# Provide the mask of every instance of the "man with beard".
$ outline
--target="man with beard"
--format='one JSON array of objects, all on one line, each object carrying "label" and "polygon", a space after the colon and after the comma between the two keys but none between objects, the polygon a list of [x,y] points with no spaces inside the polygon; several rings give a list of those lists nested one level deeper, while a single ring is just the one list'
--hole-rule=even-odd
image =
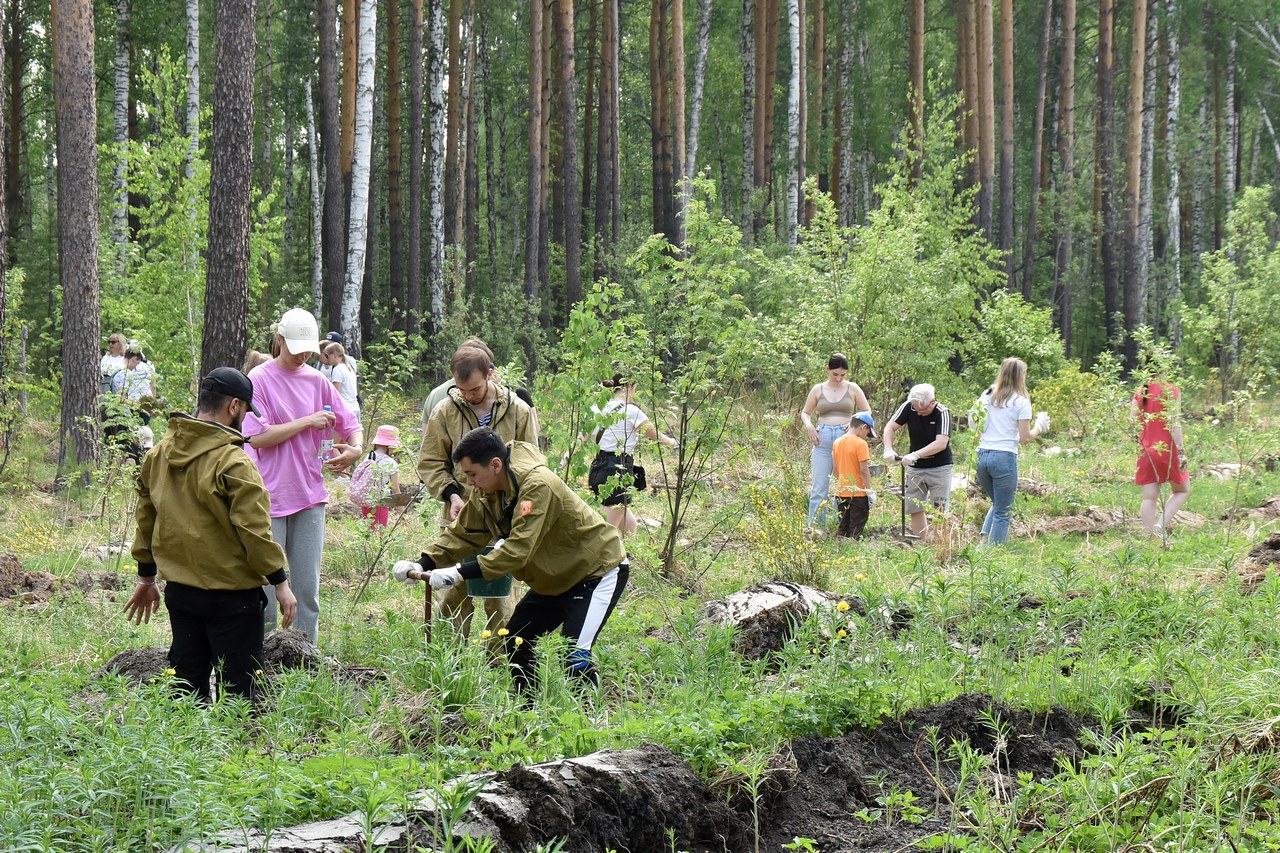
[{"label": "man with beard", "polygon": [[143,459],[138,480],[137,528],[131,552],[138,564],[138,584],[125,606],[126,617],[136,623],[147,622],[160,606],[157,576],[166,579],[165,604],[170,613],[173,638],[168,659],[181,686],[208,702],[210,674],[217,669],[220,689],[253,699],[256,673],[262,668],[264,584],[273,585],[284,627],[292,624],[298,604],[286,578],[284,550],[272,540],[269,496],[258,469],[243,450],[245,438],[240,431],[246,411],[256,412],[251,381],[237,369],[224,367],[213,370],[201,382],[195,416],[173,412],[164,439]]}]

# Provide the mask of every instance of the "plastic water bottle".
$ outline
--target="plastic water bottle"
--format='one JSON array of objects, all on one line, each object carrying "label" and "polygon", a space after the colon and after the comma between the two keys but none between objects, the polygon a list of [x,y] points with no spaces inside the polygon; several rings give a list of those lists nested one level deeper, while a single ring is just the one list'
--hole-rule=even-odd
[{"label": "plastic water bottle", "polygon": [[[332,428],[326,428],[322,433],[318,451],[318,457],[322,463],[329,460],[333,456],[334,448],[334,433]],[[328,413],[332,412],[332,407],[327,405],[323,407],[324,412]]]}]

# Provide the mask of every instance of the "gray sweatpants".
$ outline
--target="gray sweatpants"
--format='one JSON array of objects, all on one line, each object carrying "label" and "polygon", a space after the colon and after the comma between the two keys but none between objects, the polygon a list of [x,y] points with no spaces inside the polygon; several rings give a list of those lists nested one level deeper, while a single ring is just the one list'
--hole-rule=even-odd
[{"label": "gray sweatpants", "polygon": [[[285,550],[289,584],[297,600],[297,613],[293,627],[305,633],[312,642],[317,642],[319,603],[318,599],[321,561],[325,527],[325,504],[320,504],[287,516],[271,518],[272,537]],[[273,586],[264,587],[269,600],[264,617],[264,631],[269,632],[277,627],[279,613]]]}]

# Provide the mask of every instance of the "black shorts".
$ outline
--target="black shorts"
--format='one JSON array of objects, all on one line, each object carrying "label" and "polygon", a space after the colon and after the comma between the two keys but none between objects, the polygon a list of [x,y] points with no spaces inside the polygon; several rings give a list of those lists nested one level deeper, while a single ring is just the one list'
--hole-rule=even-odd
[{"label": "black shorts", "polygon": [[[647,486],[644,468],[635,464],[631,454],[619,454],[607,451],[600,451],[592,462],[587,482],[595,495],[600,498],[603,506],[630,506],[635,490],[642,490]],[[630,485],[625,485],[616,478],[630,478]],[[613,484],[608,484],[613,477]]]}]

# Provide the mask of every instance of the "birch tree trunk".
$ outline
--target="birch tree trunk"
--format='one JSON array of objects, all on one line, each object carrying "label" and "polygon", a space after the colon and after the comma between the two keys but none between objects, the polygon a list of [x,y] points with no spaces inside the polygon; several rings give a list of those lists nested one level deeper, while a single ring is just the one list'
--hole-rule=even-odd
[{"label": "birch tree trunk", "polygon": [[1030,303],[1034,278],[1034,264],[1036,251],[1038,203],[1040,194],[1041,154],[1044,143],[1044,123],[1049,51],[1053,20],[1053,0],[1044,0],[1042,29],[1040,47],[1038,81],[1033,132],[1033,149],[1031,163],[1030,193],[1028,199],[1028,222],[1025,237],[1022,277],[1022,296]]},{"label": "birch tree trunk", "polygon": [[1072,310],[1070,272],[1073,248],[1073,232],[1071,220],[1075,182],[1074,168],[1075,116],[1076,7],[1076,0],[1062,0],[1062,49],[1060,67],[1058,122],[1060,197],[1055,219],[1056,239],[1052,304],[1067,353],[1071,354]]},{"label": "birch tree trunk", "polygon": [[386,93],[387,151],[387,200],[389,235],[389,288],[391,300],[391,328],[406,331],[405,291],[404,280],[402,172],[401,91],[399,12],[397,0],[386,0],[386,63],[387,70]]},{"label": "birch tree trunk", "polygon": [[1127,259],[1123,290],[1124,331],[1126,335],[1123,349],[1126,367],[1132,371],[1137,362],[1137,344],[1132,334],[1143,321],[1145,279],[1140,277],[1139,219],[1142,170],[1142,150],[1147,27],[1147,0],[1134,0],[1129,82],[1129,109],[1126,154],[1126,180],[1125,203],[1127,215],[1124,242]]},{"label": "birch tree trunk", "polygon": [[254,121],[254,70],[256,54],[256,29],[244,23],[256,20],[254,0],[218,0],[215,24],[215,53],[214,116],[210,158],[210,192],[206,291],[200,374],[204,375],[216,367],[243,363],[247,343],[252,144]]},{"label": "birch tree trunk", "polygon": [[99,353],[98,194],[93,0],[52,0],[51,13],[55,125],[57,156],[57,201],[59,272],[63,291],[62,310],[62,392],[59,453],[59,482],[65,484],[68,466],[90,465],[97,456],[97,431],[95,405],[98,387],[96,366]]},{"label": "birch tree trunk", "polygon": [[756,50],[755,33],[756,7],[767,0],[743,0],[743,19],[740,34],[740,50],[743,66],[742,123],[742,167],[740,223],[744,242],[748,244],[754,242],[752,199],[754,184],[756,109]]},{"label": "birch tree trunk", "polygon": [[526,218],[524,287],[526,299],[537,300],[539,292],[539,259],[543,186],[542,181],[542,133],[542,86],[543,0],[529,0],[530,16],[528,142]]},{"label": "birch tree trunk", "polygon": [[361,0],[357,62],[358,69],[354,115],[354,135],[347,272],[343,295],[340,327],[347,350],[356,358],[361,355],[361,335],[360,310],[367,244],[370,206],[370,175],[373,126],[374,76],[377,0]]},{"label": "birch tree trunk", "polygon": [[483,82],[478,64],[479,43],[483,36],[482,29],[476,26],[475,0],[469,0],[467,10],[468,51],[464,106],[465,147],[463,159],[463,250],[462,257],[465,262],[465,284],[468,297],[475,292],[478,253],[479,180],[478,175],[479,127],[476,108],[477,92]]},{"label": "birch tree trunk", "polygon": [[1234,206],[1235,196],[1239,189],[1239,179],[1240,124],[1237,103],[1237,35],[1232,25],[1227,61],[1224,100],[1226,115],[1226,153],[1224,158],[1225,170],[1222,201],[1224,222],[1229,220]]},{"label": "birch tree trunk", "polygon": [[798,163],[800,147],[800,82],[803,70],[800,60],[800,48],[801,30],[799,12],[799,0],[788,0],[788,14],[791,70],[788,93],[788,187],[784,211],[783,236],[788,246],[795,247],[797,239],[797,216],[799,208],[800,193]]},{"label": "birch tree trunk", "polygon": [[[1143,107],[1141,119],[1141,167],[1139,184],[1136,240],[1135,273],[1139,304],[1139,322],[1145,324],[1152,318],[1158,328],[1163,314],[1163,310],[1151,311],[1153,292],[1159,289],[1151,287],[1150,272],[1154,251],[1153,215],[1154,201],[1154,160],[1158,35],[1158,16],[1155,8],[1148,8],[1146,22],[1145,66],[1143,92]],[[1156,292],[1157,297],[1164,295]],[[1155,307],[1161,308],[1162,302]]]},{"label": "birch tree trunk", "polygon": [[409,215],[406,290],[406,331],[419,331],[421,322],[423,168],[424,152],[424,114],[425,100],[424,77],[424,0],[411,0],[412,17],[409,58],[410,93],[409,100],[411,106],[409,160]]},{"label": "birch tree trunk", "polygon": [[705,80],[706,61],[709,48],[712,7],[711,0],[699,0],[699,23],[696,43],[693,88],[690,105],[688,140],[686,148],[687,156],[683,172],[686,177],[691,179],[696,177],[697,162]]},{"label": "birch tree trunk", "polygon": [[317,0],[317,19],[319,48],[317,68],[318,76],[319,132],[324,161],[324,180],[323,243],[325,308],[331,329],[338,327],[345,269],[345,185],[341,163],[337,15],[337,0]]},{"label": "birch tree trunk", "polygon": [[[1015,265],[1013,232],[1014,212],[1013,190],[1014,166],[1014,21],[1013,0],[1000,0],[1001,42],[1001,135],[1000,172],[1000,210],[999,247],[1004,253],[1006,286],[1011,292],[1014,288]],[[1036,185],[1032,184],[1032,192],[1036,192]]]},{"label": "birch tree trunk", "polygon": [[127,173],[128,167],[128,143],[129,139],[128,112],[130,73],[130,0],[116,0],[116,22],[115,43],[113,121],[116,153],[113,180],[113,226],[112,231],[116,272],[123,278],[127,272],[128,245],[129,239],[128,216],[129,205]]},{"label": "birch tree trunk", "polygon": [[319,172],[319,155],[315,117],[312,96],[312,79],[308,77],[305,84],[310,177],[310,193],[312,213],[311,222],[311,274],[312,312],[318,319],[321,315],[323,298],[323,276],[322,231],[323,208]]},{"label": "birch tree trunk", "polygon": [[1168,187],[1166,225],[1167,231],[1165,259],[1167,274],[1168,333],[1174,348],[1181,346],[1182,332],[1178,307],[1182,297],[1181,274],[1181,194],[1177,139],[1181,101],[1181,67],[1176,0],[1164,0],[1168,60],[1166,76],[1167,96],[1165,139],[1166,168],[1168,175]]},{"label": "birch tree trunk", "polygon": [[444,62],[445,29],[444,23],[443,0],[427,0],[427,45],[429,68],[429,89],[430,157],[428,163],[428,208],[427,283],[430,321],[428,331],[433,335],[442,329],[445,306],[445,228],[443,186],[444,179],[446,118],[444,94],[445,67]]}]

